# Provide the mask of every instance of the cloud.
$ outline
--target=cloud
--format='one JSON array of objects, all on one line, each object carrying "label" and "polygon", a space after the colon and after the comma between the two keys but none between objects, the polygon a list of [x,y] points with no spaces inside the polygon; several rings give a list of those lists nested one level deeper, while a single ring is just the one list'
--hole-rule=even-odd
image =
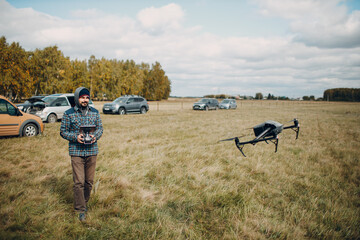
[{"label": "cloud", "polygon": [[137,15],[137,19],[140,23],[143,28],[143,30],[152,33],[157,34],[162,33],[166,31],[179,29],[181,26],[181,22],[184,16],[184,12],[180,6],[174,3],[158,8],[152,7],[141,10]]},{"label": "cloud", "polygon": [[324,48],[345,48],[360,47],[360,11],[355,10],[349,14],[344,2],[340,0],[329,0],[325,1],[319,0],[301,0],[297,1],[287,0],[254,0],[261,8],[260,12],[264,15],[281,17],[290,20],[290,29],[295,35],[294,41],[303,42],[308,45]]},{"label": "cloud", "polygon": [[[0,32],[6,36],[8,42],[16,41],[27,50],[55,45],[72,59],[87,59],[92,55],[101,58],[133,59],[138,63],[145,62],[151,64],[158,60],[172,83],[172,95],[181,96],[198,96],[221,93],[254,95],[257,91],[264,94],[285,95],[291,97],[300,97],[306,95],[322,96],[324,90],[334,87],[360,87],[360,47],[357,42],[359,38],[355,38],[359,28],[359,13],[355,11],[347,15],[345,7],[332,0],[328,1],[302,1],[256,0],[261,12],[270,16],[279,16],[289,20],[291,31],[288,36],[266,37],[223,37],[214,33],[204,32],[201,26],[184,27],[186,17],[185,10],[178,4],[169,4],[159,8],[151,7],[140,10],[135,18],[125,17],[104,12],[92,8],[72,12],[72,19],[63,19],[35,11],[31,8],[19,9],[13,7],[4,0],[0,0]],[[318,29],[313,26],[315,22],[323,26]],[[326,40],[330,34],[334,37]]]}]

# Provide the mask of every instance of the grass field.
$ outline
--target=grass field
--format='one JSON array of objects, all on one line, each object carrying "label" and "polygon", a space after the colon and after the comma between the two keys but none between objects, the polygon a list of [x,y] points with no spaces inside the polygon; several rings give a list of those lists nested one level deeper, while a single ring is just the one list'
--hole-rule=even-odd
[{"label": "grass field", "polygon": [[[147,114],[111,115],[101,115],[105,131],[99,142],[100,151],[97,164],[94,191],[91,199],[86,223],[80,223],[73,211],[72,180],[70,161],[66,141],[59,136],[60,123],[46,124],[44,135],[31,138],[0,138],[1,155],[0,166],[0,239],[360,239],[360,103],[249,101],[239,101],[237,110],[191,111],[193,100],[174,99],[160,102],[150,102],[150,110]],[[278,153],[274,153],[274,145],[264,143],[244,146],[245,159],[232,142],[217,142],[222,139],[252,133],[248,128],[268,120],[284,123],[296,117],[301,125],[299,139],[295,141],[295,133],[289,129],[280,134]],[[96,107],[100,110],[103,103],[96,101]]]}]

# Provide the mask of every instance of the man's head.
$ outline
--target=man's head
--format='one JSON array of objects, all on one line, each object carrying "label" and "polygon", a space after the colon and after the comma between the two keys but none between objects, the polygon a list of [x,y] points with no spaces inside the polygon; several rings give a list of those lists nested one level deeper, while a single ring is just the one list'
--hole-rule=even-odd
[{"label": "man's head", "polygon": [[84,88],[82,88],[79,93],[79,102],[80,106],[84,108],[87,107],[90,99],[90,94],[88,89]]},{"label": "man's head", "polygon": [[90,99],[89,96],[90,95],[82,95],[81,97],[80,95],[79,102],[80,106],[85,107],[87,107]]},{"label": "man's head", "polygon": [[76,106],[79,108],[86,108],[88,106],[90,98],[90,93],[88,89],[83,87],[80,87],[76,89],[74,94]]}]

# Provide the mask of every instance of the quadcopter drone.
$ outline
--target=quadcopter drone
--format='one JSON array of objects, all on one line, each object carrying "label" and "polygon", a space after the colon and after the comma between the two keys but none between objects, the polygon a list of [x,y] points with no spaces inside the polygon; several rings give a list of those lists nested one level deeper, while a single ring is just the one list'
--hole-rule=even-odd
[{"label": "quadcopter drone", "polygon": [[246,156],[243,151],[243,147],[247,144],[250,144],[255,145],[256,143],[265,141],[266,143],[271,142],[275,144],[275,152],[277,152],[278,144],[278,134],[280,134],[281,133],[283,129],[291,129],[296,132],[296,139],[298,139],[299,131],[300,128],[299,123],[297,119],[292,119],[293,125],[287,126],[285,126],[275,121],[269,120],[254,127],[253,128],[255,136],[255,139],[248,141],[242,142],[238,139],[244,136],[237,137],[221,140],[219,141],[230,141],[234,140],[235,142],[236,147],[237,147],[244,157],[246,157]]}]

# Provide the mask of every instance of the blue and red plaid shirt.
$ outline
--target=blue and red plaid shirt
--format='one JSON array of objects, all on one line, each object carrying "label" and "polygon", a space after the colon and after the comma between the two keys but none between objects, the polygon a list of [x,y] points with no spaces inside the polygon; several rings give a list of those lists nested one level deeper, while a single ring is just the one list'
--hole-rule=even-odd
[{"label": "blue and red plaid shirt", "polygon": [[[81,111],[75,106],[64,113],[61,123],[60,131],[60,135],[65,139],[69,141],[69,156],[90,156],[97,155],[99,151],[98,149],[97,140],[99,140],[103,132],[103,128],[102,123],[99,112],[94,108],[90,107],[86,115],[83,115]],[[80,133],[80,126],[84,125],[95,125],[96,129],[94,133],[91,133],[96,137],[96,141],[92,144],[82,144],[77,141],[77,137]]]}]

